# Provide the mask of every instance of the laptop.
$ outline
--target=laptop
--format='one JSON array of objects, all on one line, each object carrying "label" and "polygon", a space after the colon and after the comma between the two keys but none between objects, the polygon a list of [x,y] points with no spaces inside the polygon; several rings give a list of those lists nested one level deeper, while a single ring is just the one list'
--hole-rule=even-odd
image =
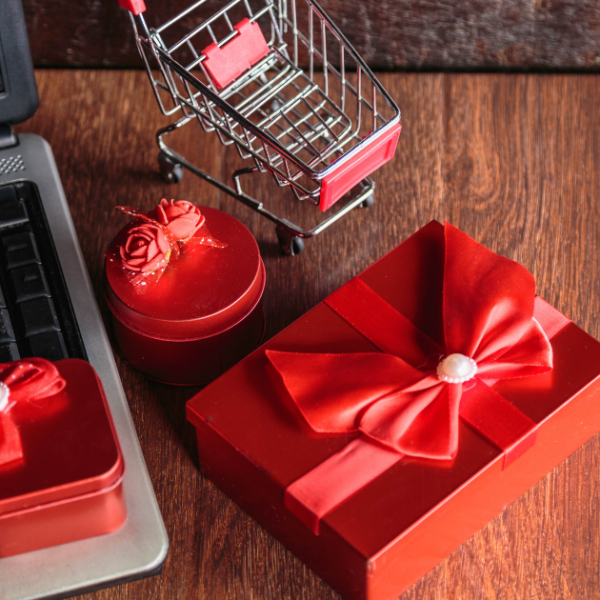
[{"label": "laptop", "polygon": [[21,0],[0,0],[0,363],[36,355],[51,360],[81,358],[90,361],[102,381],[125,460],[126,470],[123,486],[128,513],[126,523],[114,533],[38,551],[0,559],[0,599],[7,600],[64,598],[159,573],[168,551],[168,539],[97,304],[50,146],[39,136],[28,134],[15,135],[11,126],[32,117],[38,106],[38,97],[23,14]]}]

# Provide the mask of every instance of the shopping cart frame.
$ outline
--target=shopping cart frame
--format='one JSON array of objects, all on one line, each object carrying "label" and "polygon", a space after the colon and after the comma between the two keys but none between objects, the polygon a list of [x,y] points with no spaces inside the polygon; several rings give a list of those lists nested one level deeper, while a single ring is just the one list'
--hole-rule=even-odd
[{"label": "shopping cart frame", "polygon": [[[270,171],[280,186],[290,185],[298,199],[318,203],[321,187],[310,190],[297,183],[298,174],[308,176],[317,187],[330,176],[361,156],[370,147],[376,147],[378,139],[386,140],[392,134],[399,136],[400,110],[360,56],[327,15],[314,0],[303,0],[335,36],[342,49],[340,73],[327,64],[326,47],[323,48],[325,79],[328,73],[337,74],[344,86],[344,51],[349,53],[358,66],[357,76],[359,124],[361,103],[372,109],[374,130],[383,120],[376,107],[377,90],[393,112],[393,117],[323,169],[315,169],[301,161],[275,138],[239,113],[213,85],[207,85],[197,78],[191,70],[174,59],[160,38],[160,30],[152,30],[147,27],[142,13],[145,8],[139,0],[118,0],[129,9],[138,48],[143,59],[156,97],[163,114],[171,115],[182,109],[183,116],[169,126],[161,128],[156,135],[159,152],[159,166],[161,174],[166,181],[176,183],[181,180],[184,168],[205,180],[275,223],[277,236],[282,250],[287,255],[298,254],[304,247],[304,240],[320,233],[357,206],[366,207],[373,205],[375,184],[368,176],[356,182],[354,195],[311,229],[305,229],[267,209],[263,202],[244,192],[241,182],[242,175]],[[165,138],[196,118],[207,132],[216,128],[223,145],[235,142],[241,157],[254,159],[254,166],[239,169],[232,173],[234,188],[205,172],[167,144]],[[247,139],[258,140],[265,151],[253,152],[253,144],[243,145],[231,135],[231,123],[239,124]],[[373,107],[361,97],[361,76],[366,76],[372,85]],[[270,54],[292,66],[291,59],[286,51],[287,44],[270,47]],[[154,78],[146,52],[153,55],[166,85]],[[159,88],[170,91],[175,107],[167,110],[161,100]],[[286,24],[294,27],[295,53],[294,59],[297,64],[296,0],[291,0],[293,9],[293,22],[288,20]],[[187,92],[186,98],[175,89],[173,74],[177,76]],[[276,7],[274,0],[264,0],[272,18]],[[188,8],[188,12],[203,4],[205,0],[201,0]],[[271,150],[281,156],[278,162],[272,160]],[[280,0],[278,5],[280,12],[283,2],[287,11],[287,0]],[[325,92],[326,101],[338,108]],[[289,165],[296,169],[296,175],[291,176]],[[132,4],[142,5],[138,14]],[[175,22],[185,11],[167,23]],[[145,37],[139,33],[136,18]],[[198,97],[205,104],[201,107],[197,101]],[[310,80],[313,81],[312,58]],[[341,109],[340,114],[350,121]],[[233,0],[228,6],[235,4],[239,0]],[[287,170],[280,169],[282,162]],[[222,116],[215,117],[218,110]]]}]

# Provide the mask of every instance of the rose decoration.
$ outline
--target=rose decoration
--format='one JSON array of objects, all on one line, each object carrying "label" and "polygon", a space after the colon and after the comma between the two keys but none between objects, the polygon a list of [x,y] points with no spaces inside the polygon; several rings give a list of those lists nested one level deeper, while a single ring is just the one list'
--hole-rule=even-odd
[{"label": "rose decoration", "polygon": [[163,263],[169,260],[169,256],[171,252],[170,244],[161,228],[151,223],[144,223],[138,227],[131,229],[124,245],[120,247],[120,253],[124,266],[131,271],[146,273],[152,272],[159,268]]},{"label": "rose decoration", "polygon": [[190,202],[182,200],[176,201],[172,199],[169,203],[166,199],[162,199],[160,203],[156,208],[157,220],[180,241],[190,238],[201,228],[205,221],[205,217],[201,215],[200,210],[198,206]]},{"label": "rose decoration", "polygon": [[44,359],[38,358],[29,358],[0,365],[0,466],[22,459],[23,451],[18,428],[9,413],[18,404],[30,403],[36,411],[45,408],[40,402],[61,392],[67,384],[54,364]]},{"label": "rose decoration", "polygon": [[117,209],[138,218],[141,223],[127,231],[124,243],[119,248],[123,266],[132,284],[139,293],[143,293],[159,280],[170,262],[177,259],[185,246],[202,245],[223,249],[228,245],[213,238],[206,226],[205,218],[196,204],[188,201],[168,201],[163,198],[154,211],[144,213],[133,207],[117,205]]}]

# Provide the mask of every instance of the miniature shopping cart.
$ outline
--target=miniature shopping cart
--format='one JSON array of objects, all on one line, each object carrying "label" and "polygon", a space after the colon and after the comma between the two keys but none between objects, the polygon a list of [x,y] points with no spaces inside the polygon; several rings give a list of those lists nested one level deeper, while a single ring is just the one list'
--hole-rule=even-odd
[{"label": "miniature shopping cart", "polygon": [[[368,175],[393,157],[401,129],[399,109],[352,46],[314,0],[200,0],[159,26],[149,28],[144,17],[144,0],[118,0],[129,11],[137,42],[161,111],[178,119],[157,133],[161,174],[169,181],[180,182],[184,167],[273,221],[282,250],[287,254],[299,253],[304,247],[303,239],[316,235],[355,207],[373,204],[374,183]],[[197,123],[206,132],[215,132],[224,146],[232,145],[251,165],[233,172],[234,188],[210,176],[165,144],[164,137],[191,123]],[[252,173],[270,173],[279,186],[290,188],[296,199],[316,205],[327,214],[314,228],[306,230],[268,210],[263,203],[242,191],[241,176]],[[349,196],[338,209],[329,210],[340,198]]]}]

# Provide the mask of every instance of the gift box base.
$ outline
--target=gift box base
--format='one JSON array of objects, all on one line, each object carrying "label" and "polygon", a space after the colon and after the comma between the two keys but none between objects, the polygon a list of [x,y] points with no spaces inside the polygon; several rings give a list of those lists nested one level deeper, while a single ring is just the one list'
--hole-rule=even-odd
[{"label": "gift box base", "polygon": [[[399,596],[600,430],[600,378],[594,378],[589,385],[574,395],[539,424],[537,443],[507,469],[503,469],[503,454],[498,456],[391,542],[372,554],[362,554],[345,541],[328,521],[322,522],[320,535],[316,536],[283,506],[283,491],[267,471],[249,460],[194,410],[188,410],[188,418],[196,427],[200,467],[203,473],[225,493],[345,598],[349,600],[391,600]],[[570,324],[553,339],[553,345],[561,357],[570,358],[571,364],[558,364],[555,368],[558,380],[565,380],[570,370],[579,368],[579,359],[568,352],[568,348],[587,348],[591,365],[600,363],[600,345],[575,325]],[[260,348],[242,364],[249,369],[258,369]],[[393,482],[393,473],[388,472],[380,477],[382,487]]]},{"label": "gift box base", "polygon": [[131,365],[152,379],[166,384],[186,386],[202,385],[211,382],[259,346],[263,338],[266,322],[261,299],[244,319],[229,329],[219,334],[203,338],[187,340],[156,338],[141,332],[122,321],[112,312],[112,322],[114,334],[121,352]]},{"label": "gift box base", "polygon": [[115,486],[101,492],[78,497],[0,516],[0,558],[7,557],[111,533],[117,530],[124,524],[127,514],[123,493],[121,477]]}]

